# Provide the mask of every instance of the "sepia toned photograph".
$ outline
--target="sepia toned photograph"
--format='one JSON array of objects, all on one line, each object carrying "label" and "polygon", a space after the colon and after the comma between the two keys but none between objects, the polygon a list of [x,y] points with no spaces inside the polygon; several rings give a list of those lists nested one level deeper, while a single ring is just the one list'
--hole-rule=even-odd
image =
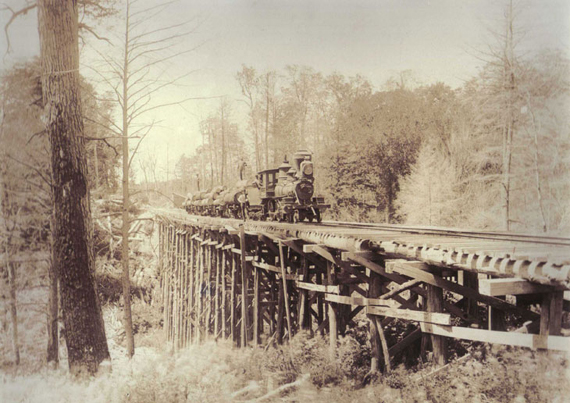
[{"label": "sepia toned photograph", "polygon": [[2,0],[0,7],[0,281],[0,403],[69,402],[130,403],[171,402],[479,402],[570,402],[570,2],[563,0]]}]

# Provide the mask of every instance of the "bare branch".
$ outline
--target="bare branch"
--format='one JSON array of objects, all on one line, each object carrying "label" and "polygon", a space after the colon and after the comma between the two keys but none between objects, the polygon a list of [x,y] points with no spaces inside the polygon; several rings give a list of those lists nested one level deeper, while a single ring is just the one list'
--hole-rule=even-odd
[{"label": "bare branch", "polygon": [[114,151],[116,156],[119,156],[119,153],[115,147],[115,146],[112,145],[106,140],[114,138],[119,138],[117,137],[92,137],[82,136],[85,140],[92,141],[102,141],[109,147]]},{"label": "bare branch", "polygon": [[85,116],[84,119],[88,120],[88,121],[96,124],[112,132],[118,136],[122,136],[122,129],[114,123],[111,119],[106,116],[100,115],[100,117],[104,119],[110,124],[115,127],[116,127],[116,130],[110,127],[105,125],[100,122],[90,118],[90,117]]},{"label": "bare branch", "polygon": [[129,194],[132,196],[142,193],[146,193],[150,192],[159,194],[166,198],[172,202],[174,202],[174,200],[172,198],[157,190],[151,189],[145,190],[147,189],[142,189],[137,191]]},{"label": "bare branch", "polygon": [[191,22],[192,22],[196,19],[192,19],[192,20],[185,21],[185,22],[157,29],[147,32],[134,36],[130,37],[132,41],[136,41],[142,38],[147,36],[156,34],[157,33],[171,30],[180,27],[187,25]]},{"label": "bare branch", "polygon": [[31,169],[38,174],[38,175],[48,186],[52,187],[52,184],[50,180],[43,175],[45,174],[38,169],[38,168],[33,166],[33,165],[27,163],[19,160],[15,158],[10,155],[6,155],[6,156],[14,161],[19,163]]},{"label": "bare branch", "polygon": [[43,130],[42,130],[33,134],[30,137],[27,141],[26,144],[27,146],[32,141],[34,137],[42,135],[47,133],[45,129]]},{"label": "bare branch", "polygon": [[206,41],[205,41],[193,48],[185,51],[179,52],[164,58],[156,60],[156,61],[149,63],[146,64],[142,67],[137,70],[136,70],[130,75],[134,75],[138,73],[142,69],[150,67],[159,63],[162,63],[169,60],[179,56],[185,54],[195,51],[206,43]]},{"label": "bare branch", "polygon": [[103,40],[112,45],[111,41],[108,38],[99,36],[89,25],[83,23],[79,23],[78,27],[80,30],[83,29],[88,32],[92,34],[94,36],[99,40]]},{"label": "bare branch", "polygon": [[130,167],[133,159],[137,152],[140,145],[144,139],[148,134],[153,127],[154,125],[154,121],[148,126],[147,130],[141,137],[135,148],[130,157],[128,165],[130,169]]},{"label": "bare branch", "polygon": [[5,24],[4,29],[6,35],[6,39],[7,47],[6,54],[9,54],[11,50],[11,45],[8,31],[10,26],[15,19],[22,15],[26,15],[30,11],[35,8],[36,8],[37,4],[35,2],[17,11],[15,11],[7,5],[3,5],[5,6],[0,11],[8,10],[12,13],[11,17],[7,23]]},{"label": "bare branch", "polygon": [[158,105],[141,111],[135,116],[133,116],[133,119],[151,110],[153,110],[169,106],[178,105],[191,100],[199,100],[216,99],[223,98],[223,96],[213,96],[211,97],[190,97],[180,101]]}]

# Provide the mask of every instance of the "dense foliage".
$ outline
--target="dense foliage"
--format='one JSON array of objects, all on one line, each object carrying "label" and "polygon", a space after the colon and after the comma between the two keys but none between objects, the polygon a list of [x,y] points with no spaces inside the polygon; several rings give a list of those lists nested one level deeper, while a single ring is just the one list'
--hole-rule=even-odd
[{"label": "dense foliage", "polygon": [[[284,157],[303,147],[313,151],[317,166],[317,191],[325,195],[333,207],[327,215],[334,218],[422,224],[549,232],[562,232],[570,228],[568,206],[564,201],[569,195],[570,120],[569,63],[559,52],[545,51],[537,56],[507,60],[491,58],[478,75],[459,88],[453,89],[442,83],[417,86],[406,71],[377,91],[364,76],[346,77],[337,73],[325,76],[309,67],[289,66],[282,72],[272,71],[260,73],[253,67],[243,66],[237,77],[246,107],[227,114],[228,106],[225,101],[216,112],[202,122],[203,144],[194,155],[182,157],[177,166],[179,178],[186,178],[184,191],[195,191],[200,180],[202,190],[220,183],[228,184],[236,178],[238,162],[246,161],[252,171],[278,165]],[[240,118],[248,124],[241,133],[235,124]],[[513,80],[505,81],[505,73],[511,74]],[[239,110],[247,114],[237,116]]]}]

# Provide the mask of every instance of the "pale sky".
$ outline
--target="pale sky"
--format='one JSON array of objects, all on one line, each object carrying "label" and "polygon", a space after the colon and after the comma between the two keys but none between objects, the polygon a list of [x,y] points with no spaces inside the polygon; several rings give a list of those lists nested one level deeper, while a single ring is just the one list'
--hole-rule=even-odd
[{"label": "pale sky", "polygon": [[[502,29],[504,2],[497,0],[378,0],[374,1],[306,0],[208,0],[188,1],[180,0],[159,18],[149,22],[149,28],[163,26],[197,17],[201,22],[195,34],[189,37],[189,48],[205,41],[198,50],[173,61],[169,69],[173,75],[194,71],[184,82],[183,88],[162,93],[160,100],[173,100],[195,95],[199,97],[225,95],[230,99],[239,99],[240,91],[235,75],[244,63],[260,71],[270,69],[283,70],[287,64],[307,65],[326,75],[336,71],[347,76],[361,74],[378,89],[390,78],[405,70],[412,70],[417,82],[426,84],[441,81],[455,88],[476,74],[483,63],[476,57],[492,39],[488,29]],[[516,1],[519,12],[517,20],[526,33],[520,44],[521,48],[531,53],[546,47],[561,49],[570,55],[570,2],[566,0]],[[183,106],[161,110],[162,127],[152,133],[141,148],[141,153],[157,152],[164,161],[168,142],[171,171],[176,160],[182,153],[191,154],[199,141],[198,121],[214,110],[218,101],[191,101]],[[4,67],[9,68],[14,62],[38,54],[36,10],[14,22],[10,31],[14,52],[4,57]],[[90,39],[82,55],[82,62],[93,56],[90,47],[101,45]],[[239,103],[234,101],[235,118],[244,114]],[[23,0],[9,0],[9,4],[16,10]],[[6,44],[2,33],[0,52],[5,54]],[[3,26],[10,15],[4,11],[0,16]],[[149,4],[159,0],[143,0]]]}]

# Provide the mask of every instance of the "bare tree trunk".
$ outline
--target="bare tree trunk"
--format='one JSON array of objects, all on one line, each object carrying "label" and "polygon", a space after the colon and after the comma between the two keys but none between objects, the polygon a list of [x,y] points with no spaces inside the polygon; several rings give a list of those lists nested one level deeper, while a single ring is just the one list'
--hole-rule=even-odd
[{"label": "bare tree trunk", "polygon": [[508,7],[506,18],[507,18],[504,57],[504,85],[507,97],[505,124],[503,131],[503,188],[505,193],[504,216],[504,227],[509,232],[511,220],[510,216],[511,190],[511,174],[513,138],[515,121],[514,114],[514,93],[515,89],[514,64],[513,20],[514,20],[512,0],[511,0]]},{"label": "bare tree trunk", "polygon": [[[122,253],[121,257],[123,269],[122,278],[124,309],[124,326],[127,345],[127,354],[130,359],[134,354],[134,339],[132,327],[131,297],[129,267],[129,232],[130,226],[129,209],[130,205],[129,188],[129,141],[128,137],[129,133],[128,112],[129,57],[129,34],[130,2],[127,2],[125,33],[125,41],[123,71],[123,96],[122,115],[123,119],[122,134],[123,176],[122,180],[123,200],[122,223]],[[167,165],[167,176],[169,167]]]},{"label": "bare tree trunk", "polygon": [[14,354],[15,364],[20,365],[19,339],[18,334],[18,324],[17,305],[16,286],[17,288],[16,279],[16,272],[15,265],[10,261],[9,246],[6,244],[5,256],[6,266],[8,271],[9,291],[9,297],[10,315],[12,327],[12,345]]},{"label": "bare tree trunk", "polygon": [[[6,271],[8,287],[8,310],[10,313],[10,322],[12,326],[12,346],[16,365],[19,365],[20,361],[18,335],[17,310],[16,271],[11,261],[12,241],[12,235],[15,229],[15,220],[13,208],[10,203],[10,192],[7,175],[6,156],[3,152],[0,161],[0,212],[4,228],[4,238],[2,244],[4,253],[3,254],[4,260],[3,265]],[[0,129],[3,129],[3,119],[0,123]]]},{"label": "bare tree trunk", "polygon": [[268,147],[269,141],[268,142],[269,135],[269,105],[270,101],[269,92],[269,76],[270,72],[266,73],[266,106],[265,129],[265,169],[269,169],[269,145]]},{"label": "bare tree trunk", "polygon": [[97,189],[100,183],[99,176],[99,172],[98,153],[98,146],[97,142],[94,146],[94,155],[95,175],[95,184],[94,188]]},{"label": "bare tree trunk", "polygon": [[61,300],[70,372],[76,375],[86,372],[94,374],[102,361],[110,358],[105,333],[104,325],[94,280],[94,261],[91,238],[92,229],[85,150],[79,81],[78,17],[77,2],[72,0],[38,0],[38,20],[42,69],[42,91],[46,108],[45,119],[51,147],[51,161],[53,182],[54,226],[52,233],[54,241],[54,263],[58,270],[61,290]]},{"label": "bare tree trunk", "polygon": [[[259,139],[259,130],[258,123],[259,122],[255,121],[254,126],[254,132],[255,150],[256,165],[255,167],[257,173],[261,170],[260,167],[260,160]],[[253,113],[252,111],[252,115],[253,117]]]},{"label": "bare tree trunk", "polygon": [[225,136],[224,111],[225,107],[224,102],[222,99],[221,110],[221,154],[222,152],[221,161],[221,179],[220,183],[222,186],[224,185],[225,175],[226,151],[225,146]]},{"label": "bare tree trunk", "polygon": [[209,149],[210,153],[210,175],[211,173],[210,182],[210,188],[213,188],[214,182],[215,181],[214,174],[214,152],[213,147],[214,149],[212,128],[210,127],[208,130]]},{"label": "bare tree trunk", "polygon": [[542,228],[543,232],[547,232],[547,225],[545,211],[543,203],[541,185],[540,175],[539,160],[539,148],[538,133],[539,129],[537,127],[536,121],[534,113],[531,108],[530,98],[530,94],[527,93],[527,106],[531,116],[532,128],[532,134],[529,133],[533,139],[534,151],[533,155],[534,157],[535,185],[536,186],[537,198],[539,205],[539,209],[541,214]]}]

